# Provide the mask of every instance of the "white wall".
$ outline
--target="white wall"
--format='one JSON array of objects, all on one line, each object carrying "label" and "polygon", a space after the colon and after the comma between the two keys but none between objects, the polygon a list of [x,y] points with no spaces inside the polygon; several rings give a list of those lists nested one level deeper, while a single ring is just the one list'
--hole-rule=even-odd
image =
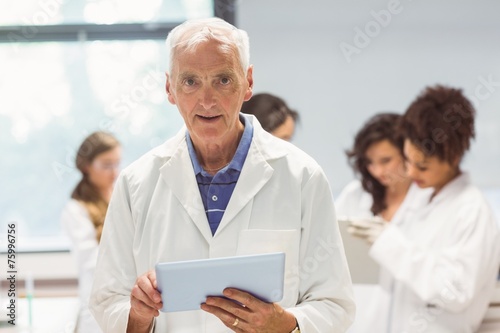
[{"label": "white wall", "polygon": [[[440,83],[463,88],[466,94],[474,99],[478,112],[476,128],[477,138],[466,158],[464,168],[470,170],[475,183],[484,188],[500,187],[500,177],[496,176],[500,166],[500,53],[500,2],[491,0],[471,1],[467,0],[423,1],[381,1],[317,0],[310,1],[264,0],[239,0],[238,5],[237,25],[248,32],[251,40],[251,61],[254,65],[255,92],[267,91],[284,97],[292,107],[300,111],[302,122],[293,142],[318,160],[329,177],[335,194],[353,177],[343,151],[351,145],[354,134],[369,116],[378,111],[403,111],[424,86]],[[355,27],[365,31],[366,24],[374,30],[378,26],[371,11],[388,10],[389,5],[394,13],[385,27],[378,23],[379,31],[373,30],[368,46],[359,48],[359,54],[353,54],[349,62],[339,47],[342,42],[355,46]],[[487,87],[483,82],[489,80],[495,83]]]}]

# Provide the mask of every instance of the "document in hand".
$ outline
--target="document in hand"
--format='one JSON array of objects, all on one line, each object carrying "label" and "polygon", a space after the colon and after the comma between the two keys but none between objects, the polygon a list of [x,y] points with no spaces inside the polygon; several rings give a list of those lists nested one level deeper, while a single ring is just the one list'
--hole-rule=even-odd
[{"label": "document in hand", "polygon": [[372,259],[369,254],[370,246],[364,241],[349,234],[348,228],[353,221],[363,221],[367,223],[382,223],[379,219],[353,218],[348,218],[338,217],[339,227],[349,268],[351,275],[352,282],[356,284],[377,284],[379,279],[379,273],[380,269],[379,264]]},{"label": "document in hand", "polygon": [[283,296],[285,253],[274,253],[194,260],[174,262],[159,263],[155,266],[158,289],[162,296],[163,307],[160,311],[167,312],[195,310],[200,310],[200,305],[206,301],[207,296],[223,296],[222,292],[225,288],[230,287],[245,291],[266,302],[279,302]]}]

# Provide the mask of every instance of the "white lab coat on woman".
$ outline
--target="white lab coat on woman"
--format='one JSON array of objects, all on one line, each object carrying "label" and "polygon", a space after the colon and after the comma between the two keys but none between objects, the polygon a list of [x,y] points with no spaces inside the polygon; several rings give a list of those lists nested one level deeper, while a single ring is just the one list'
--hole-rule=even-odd
[{"label": "white lab coat on woman", "polygon": [[369,218],[373,217],[373,213],[370,210],[373,200],[371,195],[363,189],[361,182],[358,180],[354,180],[347,184],[335,200],[335,204],[337,217],[348,218]]},{"label": "white lab coat on woman", "polygon": [[469,333],[477,330],[487,309],[491,294],[495,286],[499,265],[499,232],[491,210],[479,190],[470,183],[468,174],[462,174],[448,184],[425,206],[410,218],[397,221],[389,226],[374,243],[369,254],[389,272],[391,278],[384,281],[382,287],[392,295],[392,306],[381,310],[388,314],[378,318],[386,320],[386,326],[382,332],[404,333]]},{"label": "white lab coat on woman", "polygon": [[[253,116],[249,116],[253,124],[255,133],[237,184],[216,233],[212,237],[186,144],[184,127],[176,136],[138,160],[122,172],[117,182],[109,207],[102,238],[91,302],[91,310],[106,333],[125,332],[130,306],[130,294],[137,277],[152,269],[159,262],[209,258],[282,251],[286,252],[285,295],[280,304],[296,316],[303,333],[344,332],[353,320],[354,310],[351,281],[337,224],[330,187],[322,170],[313,159],[292,145],[265,132]],[[162,313],[155,321],[155,332],[184,333],[205,333],[232,332],[218,318],[201,310],[184,312]]]},{"label": "white lab coat on woman", "polygon": [[80,305],[76,333],[97,333],[101,331],[96,321],[89,311],[88,304],[93,280],[93,276],[97,260],[98,246],[95,227],[90,219],[87,209],[80,203],[72,198],[66,205],[61,215],[61,223],[65,231],[70,237],[72,244],[71,251],[77,265],[78,275],[78,286]]},{"label": "white lab coat on woman", "polygon": [[[357,307],[356,320],[348,332],[363,333],[375,332],[385,333],[387,324],[385,319],[389,314],[389,310],[391,306],[391,290],[386,286],[391,284],[392,279],[388,271],[381,267],[379,274],[379,285],[375,286],[370,298],[362,298],[362,300],[357,300]],[[347,218],[373,218],[371,207],[373,203],[373,199],[371,195],[363,189],[361,182],[358,180],[353,180],[343,189],[335,201],[335,205],[338,217]],[[398,209],[393,216],[390,222],[393,224],[397,224],[417,212],[419,208],[423,206],[427,203],[432,191],[431,189],[420,189],[416,184],[411,184],[403,201]]]}]

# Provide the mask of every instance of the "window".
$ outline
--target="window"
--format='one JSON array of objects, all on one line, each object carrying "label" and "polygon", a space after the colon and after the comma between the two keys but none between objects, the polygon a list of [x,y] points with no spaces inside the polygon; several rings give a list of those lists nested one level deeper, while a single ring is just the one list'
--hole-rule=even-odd
[{"label": "window", "polygon": [[41,0],[19,1],[1,1],[0,9],[0,148],[3,154],[0,169],[2,189],[0,193],[0,219],[4,224],[0,237],[6,233],[6,223],[17,222],[18,244],[24,251],[66,248],[68,244],[60,227],[60,214],[80,176],[74,165],[76,150],[86,136],[96,130],[111,131],[123,145],[123,167],[178,131],[183,122],[175,107],[169,104],[164,91],[166,59],[164,41],[169,29],[187,18],[221,16],[232,23],[233,6],[230,1],[188,0],[149,0],[140,2],[129,0],[95,0],[79,1]]},{"label": "window", "polygon": [[214,2],[209,0],[143,0],[139,2],[135,0],[91,0],[75,1],[53,0],[25,0],[21,1],[9,0],[4,0],[0,6],[0,24],[11,26],[30,26],[76,24],[102,24],[135,23],[170,22],[180,22],[190,18],[214,16]]}]

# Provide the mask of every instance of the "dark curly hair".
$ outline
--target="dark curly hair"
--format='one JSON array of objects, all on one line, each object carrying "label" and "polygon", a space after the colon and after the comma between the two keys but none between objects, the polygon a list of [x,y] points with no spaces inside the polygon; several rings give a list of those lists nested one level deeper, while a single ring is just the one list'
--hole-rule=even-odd
[{"label": "dark curly hair", "polygon": [[428,87],[411,103],[402,119],[401,126],[401,132],[403,136],[416,146],[427,156],[436,156],[441,160],[452,164],[461,159],[470,146],[471,139],[475,137],[474,122],[475,110],[471,103],[463,94],[461,89],[457,89],[440,85]]},{"label": "dark curly hair", "polygon": [[401,115],[394,113],[378,113],[367,121],[355,137],[353,149],[346,151],[349,163],[355,172],[361,175],[361,181],[363,189],[372,195],[373,201],[371,212],[376,215],[383,211],[387,206],[385,202],[386,187],[372,176],[368,170],[368,162],[366,156],[366,152],[371,145],[380,141],[387,140],[396,147],[397,147],[403,156],[403,139],[398,131]]},{"label": "dark curly hair", "polygon": [[247,114],[252,114],[257,118],[263,129],[269,132],[273,131],[284,123],[289,115],[294,121],[298,121],[300,115],[294,110],[290,109],[284,100],[274,95],[266,93],[254,94],[251,99],[243,103],[241,112]]}]

